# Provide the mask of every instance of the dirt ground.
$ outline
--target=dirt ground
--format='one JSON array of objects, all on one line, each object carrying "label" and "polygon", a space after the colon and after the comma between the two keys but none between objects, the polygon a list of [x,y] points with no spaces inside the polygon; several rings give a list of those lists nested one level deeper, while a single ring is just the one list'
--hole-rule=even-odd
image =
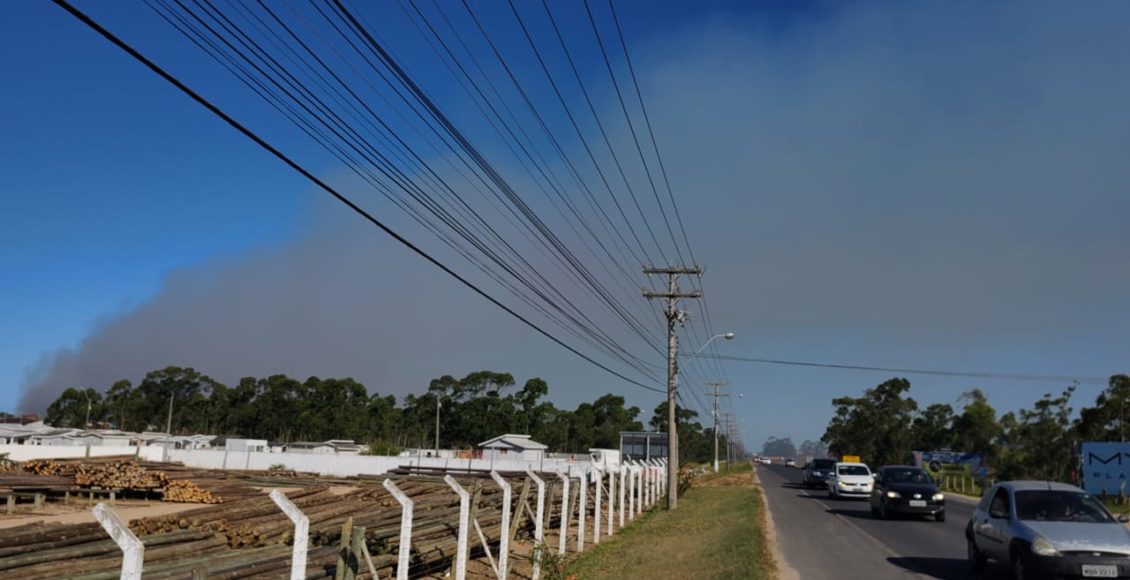
[{"label": "dirt ground", "polygon": [[[38,511],[32,511],[31,506],[19,506],[15,514],[0,514],[0,529],[4,529],[32,523],[49,523],[72,524],[95,522],[92,509],[95,504],[89,503],[83,499],[69,505],[51,502],[47,503]],[[166,503],[158,501],[128,500],[118,500],[113,510],[125,521],[139,518],[177,513],[202,507],[203,504],[185,503]]]}]

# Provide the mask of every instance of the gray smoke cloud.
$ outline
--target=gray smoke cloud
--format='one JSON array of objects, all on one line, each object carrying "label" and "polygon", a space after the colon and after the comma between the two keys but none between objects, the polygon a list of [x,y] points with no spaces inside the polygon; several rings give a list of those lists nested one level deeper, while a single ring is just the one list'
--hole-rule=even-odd
[{"label": "gray smoke cloud", "polygon": [[[1124,223],[1130,208],[1130,114],[1130,39],[1121,28],[1130,13],[1127,3],[1089,4],[1085,11],[1060,6],[950,4],[857,6],[777,27],[752,18],[699,21],[652,37],[636,49],[645,94],[698,258],[709,267],[706,282],[713,318],[749,338],[741,352],[772,348],[776,332],[809,333],[817,343],[828,332],[856,331],[858,347],[978,348],[1018,337],[1038,353],[1064,341],[1083,341],[1102,357],[1130,349],[1130,309],[1125,308],[1125,288],[1130,287],[1130,230]],[[587,367],[333,207],[333,218],[285,244],[172,272],[151,301],[102,323],[77,349],[48,353],[27,380],[22,408],[39,409],[73,383],[102,385],[169,364],[191,365],[222,380],[278,372],[356,377],[377,392],[399,394],[421,389],[431,377],[487,367],[546,377],[553,397],[568,404],[610,390],[622,391],[647,410],[656,402]],[[826,408],[769,416],[755,436],[802,421],[823,425]],[[834,393],[815,390],[814,397],[828,401]]]}]

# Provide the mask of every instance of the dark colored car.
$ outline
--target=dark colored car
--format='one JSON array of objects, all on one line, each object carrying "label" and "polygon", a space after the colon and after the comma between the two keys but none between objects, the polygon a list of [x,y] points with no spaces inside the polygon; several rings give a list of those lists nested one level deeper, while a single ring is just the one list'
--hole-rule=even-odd
[{"label": "dark colored car", "polygon": [[884,466],[875,472],[875,483],[870,498],[871,514],[877,515],[882,519],[886,519],[895,513],[933,516],[936,521],[945,522],[945,505],[944,496],[925,470],[915,466]]},{"label": "dark colored car", "polygon": [[803,481],[804,486],[810,488],[825,488],[827,477],[835,468],[835,460],[829,459],[815,459],[806,465]]}]

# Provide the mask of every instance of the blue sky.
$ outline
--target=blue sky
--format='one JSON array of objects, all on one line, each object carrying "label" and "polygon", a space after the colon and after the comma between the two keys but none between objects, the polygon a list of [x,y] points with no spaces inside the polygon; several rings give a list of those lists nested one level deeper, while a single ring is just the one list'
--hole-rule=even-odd
[{"label": "blue sky", "polygon": [[[1111,23],[1124,21],[1126,6],[1100,3],[1085,15],[1052,5],[983,7],[973,2],[893,9],[871,4],[833,10],[822,4],[733,2],[724,4],[618,3],[697,254],[708,266],[707,288],[716,329],[740,335],[718,348],[730,354],[872,365],[1098,376],[1127,371],[1130,314],[1120,291],[1130,279],[1125,259],[1127,198],[1127,41]],[[548,377],[553,397],[568,405],[612,389],[649,411],[654,400],[588,369],[471,298],[388,242],[362,231],[306,183],[50,4],[6,4],[0,23],[0,55],[13,82],[0,96],[0,168],[5,174],[0,230],[0,267],[10,274],[0,289],[0,408],[15,409],[28,374],[40,357],[70,347],[86,373],[58,375],[98,383],[168,364],[191,364],[224,380],[271,371],[271,360],[293,374],[353,374],[380,392],[408,393],[436,375],[489,367]],[[337,162],[302,137],[143,7],[83,3],[91,14],[324,176],[348,185],[351,179]],[[731,364],[725,366],[752,444],[770,435],[815,438],[821,434],[834,396],[859,393],[888,375]],[[919,402],[954,402],[963,390],[980,385],[1003,410],[1016,409],[1061,386],[911,377]],[[296,311],[321,313],[286,323],[322,344],[365,340],[398,353],[375,368],[356,362],[360,352],[335,347],[308,359],[280,354],[317,351],[308,344],[274,344],[248,328]],[[451,329],[451,338],[382,332],[379,316],[355,323],[332,302],[410,312],[408,322]],[[206,323],[238,340],[191,352],[170,337],[207,332]],[[347,286],[347,299],[304,288],[307,271]],[[467,333],[487,323],[497,330],[494,340],[466,349]],[[413,63],[412,30],[385,30]],[[318,251],[366,247],[339,264]],[[1084,386],[1075,405],[1091,402],[1099,387]],[[587,75],[599,72],[592,52],[581,61]],[[404,221],[385,205],[369,200],[397,224]],[[444,76],[437,72],[426,79],[441,89]],[[222,324],[247,312],[238,328]],[[380,277],[395,265],[399,280]],[[262,284],[279,293],[262,299]]]}]

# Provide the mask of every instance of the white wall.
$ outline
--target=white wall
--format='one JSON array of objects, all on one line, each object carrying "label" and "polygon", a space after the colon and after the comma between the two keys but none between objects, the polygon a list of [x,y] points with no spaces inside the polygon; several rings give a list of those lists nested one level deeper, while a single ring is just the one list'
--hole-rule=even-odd
[{"label": "white wall", "polygon": [[172,461],[199,468],[267,470],[271,465],[282,464],[289,469],[341,477],[364,474],[379,475],[401,466],[420,466],[451,469],[468,468],[479,470],[522,471],[528,467],[536,471],[567,472],[575,476],[589,469],[588,456],[578,455],[578,461],[546,458],[538,461],[526,461],[515,458],[503,459],[470,459],[401,457],[255,452],[235,452],[219,450],[177,450],[154,446],[122,448],[95,446],[86,447],[55,446],[0,445],[0,454],[7,453],[12,460],[100,457],[137,453],[140,459],[148,461]]},{"label": "white wall", "polygon": [[8,454],[9,460],[24,461],[32,459],[51,459],[132,455],[137,452],[140,459],[148,461],[164,461],[164,449],[157,447],[107,447],[99,445],[95,446],[68,446],[46,445],[41,446],[27,445],[0,445],[0,454]]},{"label": "white wall", "polygon": [[526,461],[518,459],[472,459],[331,455],[299,453],[239,452],[212,450],[167,450],[167,460],[181,462],[188,466],[202,468],[267,470],[271,465],[282,464],[289,469],[341,477],[360,475],[379,475],[401,466],[420,466],[455,469],[468,468],[479,470],[522,471],[528,467],[538,471],[566,471],[575,475],[588,469],[587,457],[581,461],[572,461],[557,459],[545,459],[537,461]]}]

